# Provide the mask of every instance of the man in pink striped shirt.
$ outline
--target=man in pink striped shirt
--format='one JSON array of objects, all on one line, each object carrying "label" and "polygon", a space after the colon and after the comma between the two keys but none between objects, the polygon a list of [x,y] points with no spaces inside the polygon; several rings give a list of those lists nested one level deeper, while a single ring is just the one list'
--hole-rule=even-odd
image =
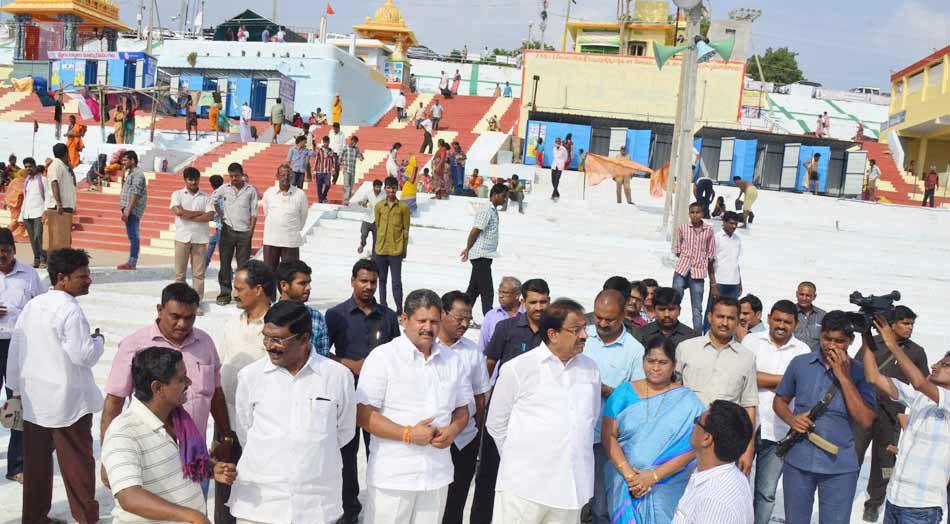
[{"label": "man in pink striped shirt", "polygon": [[714,269],[713,265],[716,251],[713,228],[702,220],[703,206],[695,201],[689,208],[690,223],[679,225],[675,254],[678,258],[673,278],[672,287],[684,297],[684,291],[688,286],[690,293],[693,327],[697,333],[702,333],[703,323],[702,315],[705,280],[708,274],[711,283],[710,290],[712,296],[718,295],[715,285]]}]

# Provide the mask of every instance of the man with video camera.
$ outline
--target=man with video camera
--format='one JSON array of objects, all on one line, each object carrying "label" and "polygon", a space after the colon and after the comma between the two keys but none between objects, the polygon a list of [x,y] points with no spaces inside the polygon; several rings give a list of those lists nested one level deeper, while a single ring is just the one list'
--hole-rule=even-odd
[{"label": "man with video camera", "polygon": [[[878,519],[881,506],[884,502],[890,475],[884,476],[883,471],[895,468],[896,454],[887,448],[897,445],[901,430],[901,426],[899,416],[905,412],[904,405],[892,399],[886,394],[879,391],[877,397],[876,419],[870,429],[866,431],[855,427],[855,445],[859,466],[863,461],[868,447],[873,442],[871,454],[870,476],[867,487],[868,498],[864,504],[863,520],[875,523]],[[911,340],[915,323],[916,315],[910,308],[901,305],[894,308],[887,322],[894,334],[898,345],[925,377],[929,372],[927,357],[924,349]],[[875,344],[873,354],[879,373],[885,377],[897,380],[906,384],[910,382],[886,346],[881,336],[877,335],[873,339]],[[865,349],[861,348],[854,360],[862,361]]]}]

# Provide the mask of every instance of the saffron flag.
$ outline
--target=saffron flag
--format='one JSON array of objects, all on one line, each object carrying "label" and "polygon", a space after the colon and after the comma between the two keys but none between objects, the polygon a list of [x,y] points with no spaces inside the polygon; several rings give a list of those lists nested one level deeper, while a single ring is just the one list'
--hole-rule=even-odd
[{"label": "saffron flag", "polygon": [[654,171],[648,167],[628,159],[618,158],[611,158],[598,155],[591,153],[587,153],[584,163],[586,175],[586,184],[589,186],[595,186],[607,179],[622,176],[628,176],[638,172],[645,172],[653,175]]},{"label": "saffron flag", "polygon": [[327,15],[331,15],[335,14],[335,12],[332,8],[332,7],[328,2],[327,4],[326,13]]},{"label": "saffron flag", "polygon": [[659,198],[664,196],[669,177],[670,168],[670,164],[668,163],[652,174],[651,173],[649,191],[651,196],[655,198]]}]

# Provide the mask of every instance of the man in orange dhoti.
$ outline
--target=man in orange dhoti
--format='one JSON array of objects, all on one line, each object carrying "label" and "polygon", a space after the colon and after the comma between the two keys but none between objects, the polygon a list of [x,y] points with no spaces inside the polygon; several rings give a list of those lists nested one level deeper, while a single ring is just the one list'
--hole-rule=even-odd
[{"label": "man in orange dhoti", "polygon": [[80,164],[80,153],[84,148],[84,143],[82,139],[86,132],[86,125],[78,124],[75,115],[70,115],[68,120],[69,124],[68,130],[66,134],[67,140],[66,144],[68,151],[69,165],[74,168]]}]

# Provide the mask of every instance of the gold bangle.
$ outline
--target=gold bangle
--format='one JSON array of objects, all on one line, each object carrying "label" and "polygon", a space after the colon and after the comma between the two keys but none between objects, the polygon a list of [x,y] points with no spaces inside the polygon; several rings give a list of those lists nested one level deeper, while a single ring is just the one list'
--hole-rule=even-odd
[{"label": "gold bangle", "polygon": [[659,478],[655,470],[652,470],[651,472],[653,476],[655,482],[658,482],[659,480]]}]

